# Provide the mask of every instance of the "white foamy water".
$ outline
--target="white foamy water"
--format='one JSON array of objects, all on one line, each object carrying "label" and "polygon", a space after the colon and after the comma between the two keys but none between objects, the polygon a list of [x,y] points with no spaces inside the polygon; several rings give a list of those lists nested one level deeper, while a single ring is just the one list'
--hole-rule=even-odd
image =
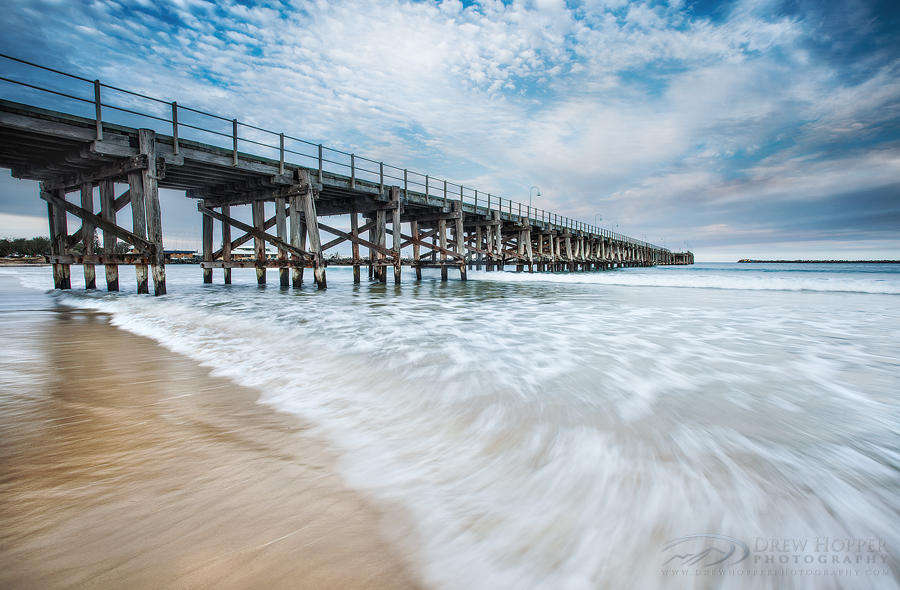
[{"label": "white foamy water", "polygon": [[[441,283],[429,274],[418,284],[406,273],[404,285],[351,284],[349,269],[330,268],[328,292],[279,290],[275,272],[264,290],[255,286],[253,271],[235,271],[235,286],[203,286],[197,267],[169,266],[169,296],[72,292],[53,295],[67,305],[107,311],[116,325],[153,339],[261,392],[263,402],[307,418],[340,453],[340,469],[348,484],[367,493],[388,510],[387,533],[412,562],[427,585],[437,588],[898,588],[896,549],[900,544],[900,402],[900,273],[892,267],[750,267],[743,265],[698,266],[547,275],[470,272],[470,281]],[[691,566],[688,575],[671,576],[666,541],[694,534],[723,534],[745,542],[752,553],[730,569],[797,568],[805,572],[729,574]],[[877,539],[884,544],[873,563],[831,562],[832,557],[857,556],[827,543],[846,538]],[[1,269],[35,288],[47,289],[49,269]],[[773,552],[761,544],[772,538],[812,541],[803,551]],[[825,552],[816,552],[814,543],[827,538]],[[782,554],[800,560],[779,565]]]}]

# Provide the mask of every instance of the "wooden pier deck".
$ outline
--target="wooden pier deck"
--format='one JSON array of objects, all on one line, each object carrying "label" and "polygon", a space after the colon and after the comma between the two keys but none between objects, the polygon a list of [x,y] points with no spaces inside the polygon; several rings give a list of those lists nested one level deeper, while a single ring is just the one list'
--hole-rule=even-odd
[{"label": "wooden pier deck", "polygon": [[[10,68],[0,78],[0,167],[10,168],[14,177],[40,181],[40,197],[47,202],[55,287],[70,288],[70,265],[83,265],[87,288],[96,287],[95,266],[103,265],[109,290],[118,290],[118,265],[136,265],[138,292],[148,292],[151,274],[156,295],[165,293],[165,265],[159,188],[182,190],[196,202],[202,221],[203,281],[212,282],[214,269],[223,269],[224,282],[231,282],[231,268],[256,267],[258,282],[266,282],[266,268],[280,268],[280,285],[301,285],[305,268],[311,268],[317,287],[326,288],[326,252],[349,241],[356,283],[365,265],[371,279],[386,281],[389,268],[399,284],[403,265],[411,267],[419,280],[422,267],[439,267],[445,281],[451,267],[465,280],[467,268],[497,270],[513,264],[520,271],[586,271],[621,267],[693,263],[693,253],[681,253],[458,184],[389,165],[220,116],[1,55],[0,62]],[[234,260],[232,250],[252,241],[256,260]],[[350,231],[340,229],[327,218],[349,214]],[[241,222],[233,214],[237,207],[249,207],[251,223]],[[74,108],[46,108],[47,96]],[[82,223],[73,234],[68,230],[67,213]],[[96,252],[92,238],[98,228],[103,234],[102,246]],[[132,253],[116,254],[118,240],[131,245]],[[266,243],[279,249],[275,261],[266,258]],[[128,229],[120,225],[125,207],[132,213]],[[61,79],[66,84],[42,82],[49,76]],[[95,189],[99,194],[100,211],[94,211]],[[40,84],[28,80],[36,72],[42,75]],[[274,203],[274,215],[267,215],[266,203]],[[72,112],[91,108],[93,117]]]}]

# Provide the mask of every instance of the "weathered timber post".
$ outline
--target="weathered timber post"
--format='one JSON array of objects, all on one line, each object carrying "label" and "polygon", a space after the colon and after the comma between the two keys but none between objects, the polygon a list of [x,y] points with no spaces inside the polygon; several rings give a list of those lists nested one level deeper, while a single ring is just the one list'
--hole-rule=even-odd
[{"label": "weathered timber post", "polygon": [[[413,260],[415,267],[416,280],[421,280],[422,276],[420,261],[420,247],[418,243],[414,241],[413,246]],[[411,235],[414,240],[419,240],[418,222],[414,220],[410,222],[410,227]]]},{"label": "weathered timber post", "polygon": [[[228,265],[232,259],[231,232],[231,225],[223,221],[221,224],[222,248],[223,272],[224,284],[232,284],[232,276],[231,269]],[[226,205],[221,205],[221,214],[226,217],[230,217],[230,206]]]},{"label": "weathered timber post", "polygon": [[448,273],[446,261],[447,257],[445,250],[447,246],[446,223],[446,219],[441,218],[438,222],[438,226],[440,247],[443,249],[440,254],[441,266],[441,281],[447,281],[448,277]]},{"label": "weathered timber post", "polygon": [[584,234],[582,245],[582,258],[583,262],[582,267],[583,271],[591,271],[592,249],[592,245],[588,234]]},{"label": "weathered timber post", "polygon": [[585,248],[585,270],[590,272],[593,268],[594,252],[594,244],[592,240],[588,234],[585,238],[584,246]]},{"label": "weathered timber post", "polygon": [[[112,224],[116,223],[114,184],[112,180],[101,180],[99,186],[101,213],[101,218],[106,221]],[[118,278],[118,266],[114,263],[107,263],[105,266],[105,273],[108,291],[119,291]],[[114,257],[117,240],[115,235],[111,232],[103,230],[103,246],[104,252],[107,256]]]},{"label": "weathered timber post", "polygon": [[543,268],[546,271],[553,271],[553,254],[554,250],[553,245],[553,237],[551,229],[549,225],[548,226],[546,232],[547,244],[546,242],[547,250],[544,259],[545,262]]},{"label": "weathered timber post", "polygon": [[[301,209],[300,196],[292,193],[289,197],[290,237],[290,242],[293,247],[303,250],[305,246],[305,234],[306,230],[305,225],[301,220]],[[305,261],[298,254],[292,253],[292,288],[300,288],[302,284]]]},{"label": "weathered timber post", "polygon": [[399,187],[391,186],[390,197],[391,201],[394,206],[392,210],[392,244],[393,266],[394,280],[395,284],[401,284],[401,239],[402,239],[400,218],[401,212],[400,192]]},{"label": "weathered timber post", "polygon": [[49,191],[45,191],[42,186],[41,192],[49,196],[43,197],[47,202],[48,222],[50,245],[50,250],[52,262],[52,272],[55,289],[62,289],[62,277],[60,268],[60,264],[56,261],[55,257],[60,255],[59,250],[58,231],[56,225],[56,214],[55,207],[51,201],[49,195]]},{"label": "weathered timber post", "polygon": [[530,274],[534,272],[533,245],[532,244],[532,235],[531,228],[530,224],[524,232],[525,236],[525,242],[526,252],[528,263],[528,270]]},{"label": "weathered timber post", "polygon": [[[95,230],[93,225],[88,220],[82,220],[82,238],[83,252],[85,256],[92,256],[95,254],[94,249],[94,242]],[[93,195],[93,184],[89,182],[81,185],[81,207],[92,214],[94,210]],[[96,272],[94,263],[83,263],[83,269],[86,289],[96,289]]]},{"label": "weathered timber post", "polygon": [[552,237],[553,251],[553,266],[555,272],[561,270],[562,260],[561,248],[562,238],[558,235],[558,230],[553,233]]},{"label": "weathered timber post", "polygon": [[570,270],[575,271],[579,270],[579,238],[577,233],[572,233],[572,254],[570,262]]},{"label": "weathered timber post", "polygon": [[482,250],[484,249],[482,232],[483,232],[481,224],[477,224],[475,230],[475,239],[476,251],[475,258],[476,260],[475,269],[480,271],[482,268],[483,255]]},{"label": "weathered timber post", "polygon": [[[255,265],[258,285],[266,285],[266,268],[267,260],[265,242],[261,235],[255,234],[254,238]],[[251,202],[252,222],[255,229],[261,232],[265,232],[265,203],[261,200],[255,200]]]},{"label": "weathered timber post", "polygon": [[353,268],[353,280],[354,284],[359,284],[361,280],[360,277],[360,268],[359,245],[358,240],[359,236],[358,225],[358,213],[355,206],[351,210],[350,216],[351,224],[351,252]]},{"label": "weathered timber post", "polygon": [[584,272],[585,268],[584,262],[588,259],[584,254],[584,234],[579,231],[578,238],[578,246],[577,244],[578,252],[578,262],[580,262],[578,270]]},{"label": "weathered timber post", "polygon": [[306,171],[298,170],[298,178],[303,187],[304,192],[300,195],[306,221],[306,227],[310,251],[313,257],[314,280],[319,290],[327,288],[324,257],[322,251],[312,184]]},{"label": "weathered timber post", "polygon": [[558,259],[557,270],[561,272],[565,270],[566,266],[566,259],[564,249],[565,241],[564,237],[559,233],[556,238],[556,248]]},{"label": "weathered timber post", "polygon": [[584,235],[582,248],[583,266],[583,271],[591,271],[592,249],[591,251],[592,245],[589,236],[586,234]]},{"label": "weathered timber post", "polygon": [[[284,197],[276,197],[275,201],[276,215],[276,237],[281,241],[286,243],[288,239],[287,235],[286,212],[285,210],[286,204]],[[280,286],[285,288],[289,286],[289,272],[287,266],[287,252],[280,244],[278,248],[279,274],[279,282]]]},{"label": "weathered timber post", "polygon": [[[213,241],[213,218],[204,212],[201,214],[202,220],[202,257],[204,262],[208,264],[212,263]],[[213,281],[213,270],[212,266],[203,266],[203,284],[211,284]],[[203,207],[208,206],[203,201]]]},{"label": "weathered timber post", "polygon": [[574,262],[572,248],[571,237],[571,233],[567,231],[565,238],[565,249],[566,257],[568,264],[568,271],[574,271]]},{"label": "weathered timber post", "polygon": [[496,252],[498,257],[497,262],[497,269],[502,271],[504,266],[504,256],[502,240],[502,223],[500,211],[498,210],[493,212],[495,224],[495,241]]},{"label": "weathered timber post", "polygon": [[459,266],[460,272],[460,280],[467,281],[466,246],[464,233],[463,206],[462,199],[454,203],[454,209],[457,214],[455,221],[455,230],[456,238],[455,242],[456,246],[455,251],[462,256]]},{"label": "weathered timber post", "polygon": [[[51,247],[51,254],[62,257],[67,254],[66,246],[68,234],[66,215],[65,209],[60,206],[52,205],[48,199],[48,213]],[[71,289],[70,270],[70,265],[62,262],[53,262],[54,289]],[[53,195],[65,200],[65,191],[61,189],[52,192]]]},{"label": "weathered timber post", "polygon": [[[383,249],[386,244],[386,212],[383,208],[376,211],[376,227],[375,244]],[[376,257],[377,263],[374,270],[376,280],[383,283],[386,283],[386,271],[384,263],[385,256],[383,251],[376,251]]]},{"label": "weathered timber post", "polygon": [[[66,210],[62,207],[56,207],[57,226],[60,255],[65,256],[69,254],[67,246],[68,236],[67,221]],[[62,289],[71,289],[71,265],[68,263],[63,263],[59,265]],[[65,200],[66,196],[65,188],[57,191],[57,195],[60,199]]]},{"label": "weathered timber post", "polygon": [[[146,202],[143,189],[143,177],[141,172],[137,171],[128,173],[129,195],[132,213],[132,232],[142,238],[147,238],[147,233],[146,222],[147,218],[145,209]],[[146,264],[136,264],[135,268],[137,287],[137,292],[144,294],[149,293],[148,278],[148,268]],[[204,269],[204,276],[206,272]]]},{"label": "weathered timber post", "polygon": [[543,270],[543,231],[539,230],[536,236],[538,262],[537,267],[538,272]]},{"label": "weathered timber post", "polygon": [[148,165],[142,172],[146,218],[147,218],[147,237],[153,248],[151,255],[151,269],[154,285],[154,295],[166,295],[165,260],[161,215],[158,191],[157,162],[157,154],[154,131],[147,129],[139,129],[139,149],[141,153],[147,155]]},{"label": "weathered timber post", "polygon": [[[369,280],[374,280],[375,258],[375,250],[370,246],[368,249],[369,254],[368,263],[368,276]],[[373,226],[369,231],[369,241],[373,244],[377,244],[376,232]],[[374,220],[372,217],[366,217],[367,221],[370,222]]]},{"label": "weathered timber post", "polygon": [[517,257],[516,272],[521,272],[524,270],[524,266],[523,261],[525,252],[524,235],[524,230],[520,228],[517,232],[517,238],[516,242],[517,250]]},{"label": "weathered timber post", "polygon": [[554,256],[554,246],[552,230],[548,225],[547,234],[547,243],[548,251],[546,257],[545,271],[546,270],[553,272]]},{"label": "weathered timber post", "polygon": [[[485,257],[485,267],[486,271],[493,271],[494,269],[492,262],[492,257],[495,241],[493,237],[495,229],[492,221],[489,221],[487,225],[485,225],[485,243],[484,248],[487,253]],[[492,213],[488,210],[488,219],[491,220],[493,219]]]}]

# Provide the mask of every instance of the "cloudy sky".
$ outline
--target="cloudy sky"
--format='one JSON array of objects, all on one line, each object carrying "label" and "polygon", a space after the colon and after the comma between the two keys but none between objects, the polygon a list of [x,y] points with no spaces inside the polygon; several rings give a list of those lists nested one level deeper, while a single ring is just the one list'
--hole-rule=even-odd
[{"label": "cloudy sky", "polygon": [[[337,0],[314,2],[277,2],[120,0],[16,2],[6,1],[0,29],[1,52],[288,133],[459,182],[503,197],[527,201],[531,185],[542,189],[537,205],[591,223],[599,213],[606,227],[676,249],[690,246],[701,260],[733,260],[740,257],[785,257],[900,258],[900,40],[900,6],[895,2],[838,1],[630,2],[611,0],[460,3],[456,1]],[[5,171],[0,179],[0,235],[45,233],[44,207],[32,184],[15,180]],[[170,245],[193,246],[199,233],[199,218],[182,194],[164,194],[165,228]],[[19,71],[0,59],[3,76]],[[0,85],[0,97],[11,98],[8,85]]]}]

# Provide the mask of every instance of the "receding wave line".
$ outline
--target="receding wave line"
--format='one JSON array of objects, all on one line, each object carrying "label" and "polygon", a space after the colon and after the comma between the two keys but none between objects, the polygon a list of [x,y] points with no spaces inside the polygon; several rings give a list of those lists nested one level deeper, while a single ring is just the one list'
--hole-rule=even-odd
[{"label": "receding wave line", "polygon": [[579,284],[591,284],[615,286],[691,288],[734,290],[838,292],[900,295],[900,280],[896,279],[848,278],[844,276],[839,278],[819,277],[774,277],[766,276],[750,277],[746,276],[734,277],[717,274],[664,276],[658,273],[639,274],[625,271],[621,272],[577,273],[567,274],[496,272],[474,272],[469,275],[469,279],[509,282],[530,282],[534,281]]}]

